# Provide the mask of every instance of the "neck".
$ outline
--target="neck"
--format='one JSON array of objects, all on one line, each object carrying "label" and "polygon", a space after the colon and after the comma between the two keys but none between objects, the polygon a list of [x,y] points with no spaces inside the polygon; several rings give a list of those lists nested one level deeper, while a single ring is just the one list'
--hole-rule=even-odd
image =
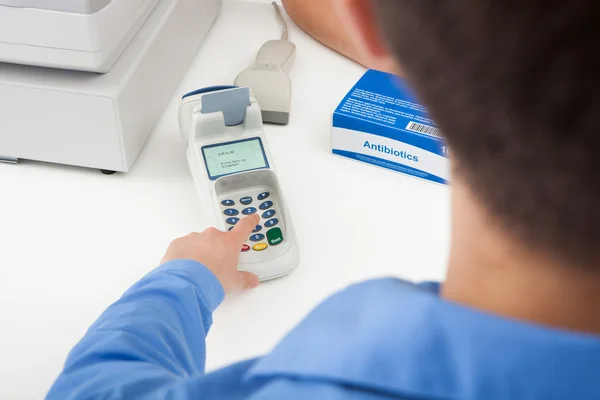
[{"label": "neck", "polygon": [[464,183],[455,179],[453,183],[452,232],[452,243],[447,279],[442,288],[442,296],[451,301],[505,317],[561,329],[596,334],[600,334],[600,282],[599,276],[568,265],[563,265],[544,255],[527,249],[511,238],[501,226],[480,206]]}]

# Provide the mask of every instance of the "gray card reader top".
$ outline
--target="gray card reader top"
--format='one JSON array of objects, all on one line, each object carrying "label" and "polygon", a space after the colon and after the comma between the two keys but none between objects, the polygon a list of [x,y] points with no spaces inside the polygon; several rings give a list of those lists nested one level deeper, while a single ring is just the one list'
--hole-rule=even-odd
[{"label": "gray card reader top", "polygon": [[225,126],[234,126],[242,124],[244,121],[246,109],[250,104],[250,89],[246,87],[241,87],[228,90],[205,94],[202,98],[202,113],[205,114],[216,112],[222,112],[224,117]]}]

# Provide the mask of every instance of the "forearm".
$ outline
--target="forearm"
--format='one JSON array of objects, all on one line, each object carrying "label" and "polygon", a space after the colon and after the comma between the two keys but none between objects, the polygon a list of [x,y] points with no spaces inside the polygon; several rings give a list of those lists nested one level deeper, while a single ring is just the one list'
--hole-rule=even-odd
[{"label": "forearm", "polygon": [[282,0],[282,3],[291,19],[302,29],[318,41],[338,52],[355,61],[364,65],[366,64],[361,58],[359,53],[355,48],[350,37],[347,32],[343,23],[338,17],[331,0]]},{"label": "forearm", "polygon": [[351,59],[368,68],[394,73],[399,73],[394,64],[387,60],[373,60],[365,59],[355,46],[346,22],[340,19],[334,5],[332,0],[281,0],[288,14],[293,21],[304,31],[318,41],[339,53]]},{"label": "forearm", "polygon": [[65,399],[76,398],[124,398],[131,399],[154,394],[184,380],[204,374],[206,349],[205,338],[212,322],[212,313],[224,298],[224,293],[218,281],[210,271],[200,264],[192,261],[174,261],[159,268],[146,276],[135,285],[118,301],[108,308],[69,355],[63,372],[50,392],[49,398]]}]

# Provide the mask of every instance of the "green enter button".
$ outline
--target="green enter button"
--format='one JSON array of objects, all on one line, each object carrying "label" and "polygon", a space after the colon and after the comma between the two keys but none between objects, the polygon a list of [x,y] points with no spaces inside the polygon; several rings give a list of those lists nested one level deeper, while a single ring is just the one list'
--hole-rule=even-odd
[{"label": "green enter button", "polygon": [[273,228],[267,232],[267,240],[269,244],[269,245],[274,246],[281,244],[283,241],[283,236],[282,232],[280,228]]}]

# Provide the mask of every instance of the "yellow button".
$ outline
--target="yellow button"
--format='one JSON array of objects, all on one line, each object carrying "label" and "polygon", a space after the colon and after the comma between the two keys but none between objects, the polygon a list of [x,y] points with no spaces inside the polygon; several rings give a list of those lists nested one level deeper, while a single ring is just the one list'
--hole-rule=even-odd
[{"label": "yellow button", "polygon": [[253,246],[253,250],[258,251],[262,251],[264,250],[269,246],[265,243],[260,243]]}]

